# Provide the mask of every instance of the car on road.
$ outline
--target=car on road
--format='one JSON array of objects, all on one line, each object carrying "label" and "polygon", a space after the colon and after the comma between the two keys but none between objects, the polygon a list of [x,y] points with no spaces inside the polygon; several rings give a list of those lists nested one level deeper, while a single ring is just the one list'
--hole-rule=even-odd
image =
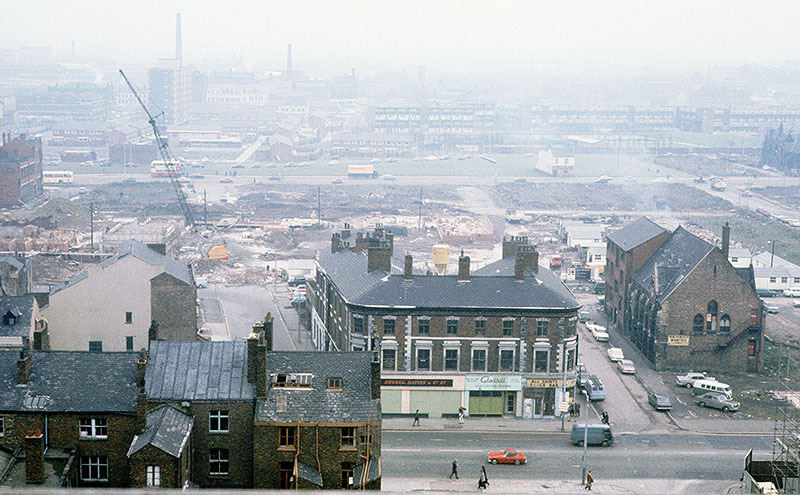
[{"label": "car on road", "polygon": [[[606,327],[599,325],[593,324],[590,330],[594,339],[599,342],[609,342],[609,335],[607,331]],[[588,329],[588,323],[587,326]]]},{"label": "car on road", "polygon": [[776,314],[779,312],[779,308],[777,304],[773,302],[764,301],[763,304],[764,308],[767,313]]},{"label": "car on road", "polygon": [[574,445],[583,446],[585,437],[587,445],[599,445],[606,447],[614,443],[613,434],[609,425],[605,424],[579,424],[575,423],[572,428],[571,437],[571,441]]},{"label": "car on road", "polygon": [[762,298],[767,297],[775,297],[775,292],[771,290],[767,289],[757,289],[756,292],[757,295]]},{"label": "car on road", "polygon": [[589,312],[585,312],[583,311],[579,313],[579,318],[580,322],[585,323],[589,322],[591,318]]},{"label": "car on road", "polygon": [[590,375],[587,368],[585,364],[579,361],[576,366],[576,370],[578,375],[578,383],[580,387],[585,387],[588,382]]},{"label": "car on road", "polygon": [[493,451],[489,452],[487,457],[489,463],[494,464],[502,463],[519,465],[527,463],[527,459],[524,453],[509,448],[502,451]]},{"label": "car on road", "polygon": [[198,328],[197,335],[198,339],[203,340],[210,340],[211,338],[211,329],[208,327],[203,327],[199,329]]},{"label": "car on road", "polygon": [[632,360],[626,359],[621,360],[617,361],[617,366],[620,372],[624,374],[635,374],[636,370],[635,371],[635,366]]},{"label": "car on road", "polygon": [[794,300],[793,303],[793,307],[798,308],[800,308],[800,300]]},{"label": "car on road", "polygon": [[791,287],[793,288],[788,288],[783,290],[783,295],[786,297],[800,297],[800,287]]},{"label": "car on road", "polygon": [[342,184],[343,182],[344,181],[340,178],[336,178],[331,181],[332,184]]},{"label": "car on road", "polygon": [[649,404],[653,406],[657,410],[671,410],[673,406],[670,398],[665,395],[649,392],[648,395],[648,400]]},{"label": "car on road", "polygon": [[290,287],[293,287],[302,285],[306,283],[306,277],[303,275],[297,275],[293,277],[287,282]]},{"label": "car on road", "polygon": [[382,176],[382,179],[388,181],[392,181],[396,180],[396,178],[395,176],[388,174],[386,174]]},{"label": "car on road", "polygon": [[676,376],[675,383],[676,385],[688,388],[692,388],[695,381],[700,380],[715,380],[715,378],[707,375],[702,372],[690,372],[684,375],[680,375]]},{"label": "car on road", "polygon": [[219,180],[220,183],[232,183],[233,181],[233,179],[229,177],[224,177]]},{"label": "car on road", "polygon": [[281,180],[280,176],[274,175],[269,177],[269,180],[274,181],[279,181]]},{"label": "car on road", "polygon": [[613,362],[617,362],[625,359],[624,354],[621,348],[616,347],[612,347],[607,350],[607,355],[609,359]]},{"label": "car on road", "polygon": [[136,183],[136,179],[132,177],[126,177],[128,178],[124,178],[122,182],[124,184],[132,184]]},{"label": "car on road", "polygon": [[699,406],[713,408],[721,410],[724,412],[734,412],[739,410],[740,405],[738,402],[731,400],[720,394],[712,393],[707,393],[698,397],[695,401]]}]

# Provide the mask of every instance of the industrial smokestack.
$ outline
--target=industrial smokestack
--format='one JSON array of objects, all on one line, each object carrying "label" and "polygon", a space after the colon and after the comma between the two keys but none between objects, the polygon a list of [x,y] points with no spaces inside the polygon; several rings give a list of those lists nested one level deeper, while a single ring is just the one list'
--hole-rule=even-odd
[{"label": "industrial smokestack", "polygon": [[292,75],[292,45],[290,42],[287,46],[287,74],[290,78]]},{"label": "industrial smokestack", "polygon": [[729,254],[730,236],[730,227],[727,220],[723,226],[722,233],[722,252],[727,260]]},{"label": "industrial smokestack", "polygon": [[179,11],[176,15],[176,33],[175,54],[175,58],[180,61],[180,65],[182,65],[182,44],[181,21],[181,14]]}]

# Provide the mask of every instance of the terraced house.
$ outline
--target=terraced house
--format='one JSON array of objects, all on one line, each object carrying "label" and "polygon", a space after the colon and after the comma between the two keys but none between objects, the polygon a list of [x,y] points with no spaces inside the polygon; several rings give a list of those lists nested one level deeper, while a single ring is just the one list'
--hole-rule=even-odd
[{"label": "terraced house", "polygon": [[412,257],[394,258],[392,234],[379,227],[373,232],[352,234],[347,230],[333,235],[330,249],[319,256],[317,271],[309,290],[313,339],[318,348],[346,351],[369,350],[379,355],[382,372],[381,398],[383,413],[410,414],[418,410],[433,417],[457,413],[464,406],[470,415],[542,417],[557,415],[556,407],[565,386],[569,391],[575,383],[575,363],[578,350],[577,327],[578,302],[555,274],[538,265],[538,253],[525,237],[508,237],[503,240],[503,258],[471,273],[469,256],[460,255],[457,275],[438,276],[414,274]]}]

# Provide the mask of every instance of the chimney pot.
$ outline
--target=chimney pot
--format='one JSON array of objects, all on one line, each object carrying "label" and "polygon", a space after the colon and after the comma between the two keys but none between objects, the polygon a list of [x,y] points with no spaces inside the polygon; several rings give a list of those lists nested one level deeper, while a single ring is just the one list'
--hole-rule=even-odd
[{"label": "chimney pot", "polygon": [[457,281],[470,281],[470,256],[464,256],[464,252],[462,250],[458,260],[458,274]]},{"label": "chimney pot", "polygon": [[32,363],[31,353],[27,350],[23,350],[20,352],[20,356],[18,360],[18,366],[17,385],[26,385],[28,380]]}]

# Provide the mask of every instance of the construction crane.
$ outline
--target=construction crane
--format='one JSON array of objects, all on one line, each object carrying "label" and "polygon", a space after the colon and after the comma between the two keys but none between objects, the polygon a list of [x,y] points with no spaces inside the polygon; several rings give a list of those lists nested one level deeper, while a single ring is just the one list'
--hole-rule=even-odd
[{"label": "construction crane", "polygon": [[187,200],[181,184],[177,179],[179,172],[175,161],[170,152],[167,141],[162,138],[156,124],[155,119],[121,68],[119,71],[130,90],[148,117],[148,121],[152,128],[160,154],[167,170],[167,174],[177,197],[178,202],[185,220],[186,227],[192,230],[196,228],[193,213]]}]

